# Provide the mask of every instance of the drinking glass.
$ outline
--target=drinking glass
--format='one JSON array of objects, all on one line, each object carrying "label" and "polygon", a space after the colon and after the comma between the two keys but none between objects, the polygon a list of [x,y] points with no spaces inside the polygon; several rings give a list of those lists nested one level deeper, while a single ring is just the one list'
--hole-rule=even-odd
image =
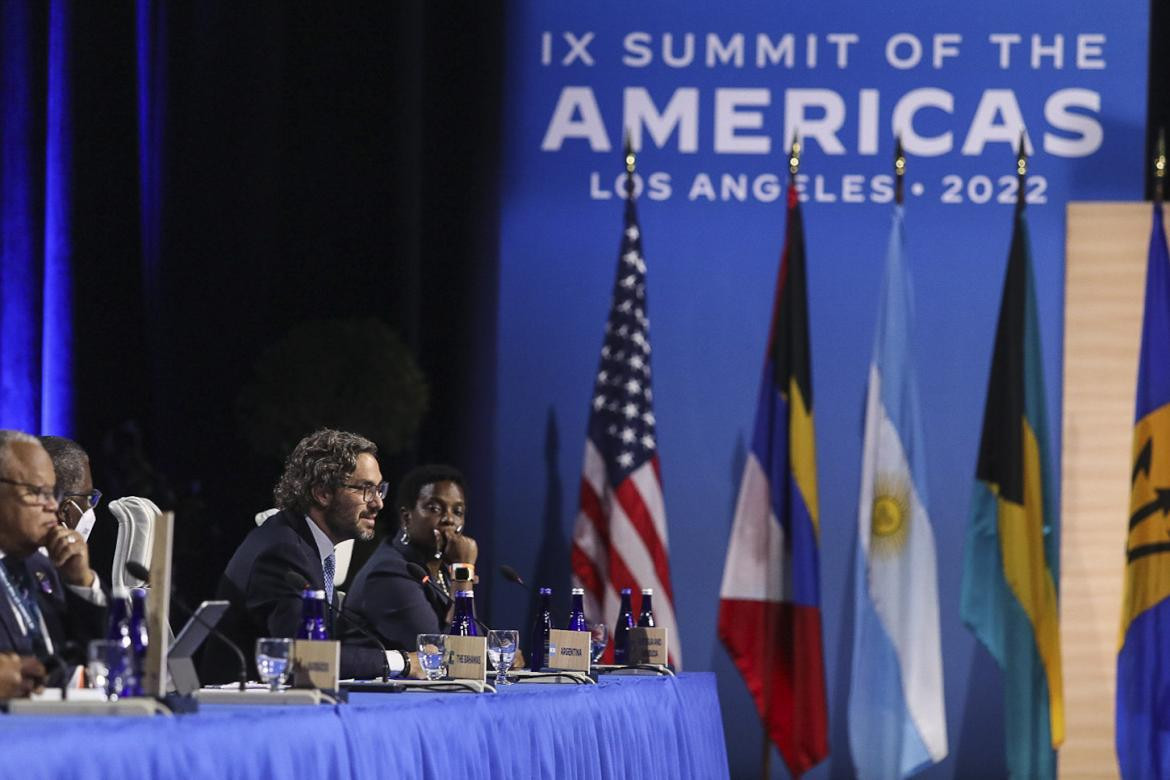
[{"label": "drinking glass", "polygon": [[435,681],[440,679],[445,675],[444,662],[446,658],[446,634],[417,634],[418,655],[419,661],[426,675],[427,680]]},{"label": "drinking glass", "polygon": [[496,670],[495,685],[508,685],[507,674],[512,665],[518,645],[518,630],[492,630],[488,632],[487,643],[487,650],[489,658]]},{"label": "drinking glass", "polygon": [[107,700],[116,701],[121,695],[132,672],[132,652],[128,641],[99,639],[89,642],[87,653],[87,675],[89,679],[89,687],[104,691]]},{"label": "drinking glass", "polygon": [[603,655],[608,643],[609,636],[607,627],[603,622],[589,623],[591,654],[591,663],[596,665]]},{"label": "drinking glass", "polygon": [[261,638],[256,640],[255,657],[256,665],[261,681],[268,685],[270,691],[274,692],[278,691],[287,678],[289,670],[291,650],[291,640],[287,638]]}]

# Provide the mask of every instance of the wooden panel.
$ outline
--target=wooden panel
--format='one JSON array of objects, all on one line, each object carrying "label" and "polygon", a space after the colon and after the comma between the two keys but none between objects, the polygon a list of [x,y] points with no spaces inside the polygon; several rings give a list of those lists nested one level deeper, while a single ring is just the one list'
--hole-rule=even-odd
[{"label": "wooden panel", "polygon": [[1069,203],[1067,217],[1063,413],[1061,579],[1061,625],[1067,734],[1058,759],[1061,778],[1106,778],[1119,776],[1113,745],[1115,670],[1122,592],[1134,399],[1151,210],[1149,203]]}]

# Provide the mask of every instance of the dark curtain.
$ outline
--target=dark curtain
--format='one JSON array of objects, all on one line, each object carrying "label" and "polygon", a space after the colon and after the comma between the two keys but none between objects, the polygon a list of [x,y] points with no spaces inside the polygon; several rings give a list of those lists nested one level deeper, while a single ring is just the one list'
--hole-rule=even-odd
[{"label": "dark curtain", "polygon": [[71,224],[72,83],[69,60],[71,37],[70,7],[62,1],[44,5],[12,1],[0,6],[0,241],[0,425],[33,431],[48,427],[67,433],[73,429]]},{"label": "dark curtain", "polygon": [[[4,1],[5,196],[11,172],[9,137],[18,133],[39,171],[45,169],[53,13],[67,15],[70,38],[61,70],[71,85],[69,238],[70,242],[72,409],[68,423],[4,419],[4,425],[74,435],[92,455],[96,484],[109,495],[147,495],[176,512],[175,580],[190,599],[207,596],[255,512],[268,506],[281,463],[252,453],[240,434],[234,402],[261,351],[301,321],[374,315],[405,339],[428,379],[431,406],[413,450],[383,459],[383,472],[392,481],[416,461],[443,460],[459,464],[469,476],[474,521],[487,537],[490,524],[496,261],[495,225],[503,46],[503,13],[498,4],[228,2],[107,4]],[[11,288],[8,247],[11,235],[36,244],[23,254],[44,258],[44,208],[13,230],[5,209],[5,289]],[[39,344],[9,349],[7,318],[1,355],[23,354],[27,387],[41,370]],[[96,561],[112,558],[114,523],[104,514],[91,539]],[[20,126],[10,123],[10,84],[22,84],[34,111]],[[46,176],[32,176],[33,201],[43,202]],[[23,271],[18,283],[44,287],[42,261],[29,281]],[[352,381],[363,382],[363,365],[354,364]],[[389,508],[381,519],[388,529],[395,521]]]}]

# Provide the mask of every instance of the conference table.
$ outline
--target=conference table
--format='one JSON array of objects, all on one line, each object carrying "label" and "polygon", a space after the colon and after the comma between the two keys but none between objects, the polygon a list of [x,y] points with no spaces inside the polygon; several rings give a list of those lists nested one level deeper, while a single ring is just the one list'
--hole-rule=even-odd
[{"label": "conference table", "polygon": [[515,778],[727,778],[728,765],[715,679],[712,673],[685,673],[675,677],[602,675],[597,685],[518,684],[502,687],[498,693],[350,693],[348,703],[312,706],[202,705],[198,714],[131,718],[63,716],[0,716],[0,738],[4,747],[0,777],[41,778],[358,778],[381,777],[424,778],[504,777]]}]

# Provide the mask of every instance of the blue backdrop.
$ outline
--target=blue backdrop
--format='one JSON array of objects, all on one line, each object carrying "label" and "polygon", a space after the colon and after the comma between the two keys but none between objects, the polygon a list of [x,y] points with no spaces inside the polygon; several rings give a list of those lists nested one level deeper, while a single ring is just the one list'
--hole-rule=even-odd
[{"label": "blue backdrop", "polygon": [[[822,591],[832,755],[812,776],[852,775],[845,725],[852,615],[852,578],[864,393],[883,254],[889,230],[894,125],[901,130],[909,155],[906,225],[916,308],[915,357],[922,386],[932,515],[938,542],[939,588],[950,756],[928,776],[952,777],[960,766],[1002,767],[1001,703],[996,668],[959,621],[958,606],[963,542],[994,329],[1010,236],[1015,141],[1024,122],[1033,150],[1028,188],[1052,434],[1059,436],[1065,204],[1071,200],[1138,199],[1143,181],[1148,9],[1144,1],[942,4],[901,0],[893,3],[513,3],[509,30],[500,260],[494,557],[562,590],[567,586],[567,543],[575,513],[587,409],[612,284],[621,219],[617,186],[623,123],[639,143],[640,209],[647,263],[655,396],[676,601],[687,668],[717,671],[733,774],[752,773],[760,763],[762,734],[745,688],[715,636],[718,593],[732,512],[752,418],[782,237],[786,144],[795,123],[807,137],[803,165],[821,516]],[[523,625],[527,614],[511,592],[495,588],[491,607],[496,624]]]}]

